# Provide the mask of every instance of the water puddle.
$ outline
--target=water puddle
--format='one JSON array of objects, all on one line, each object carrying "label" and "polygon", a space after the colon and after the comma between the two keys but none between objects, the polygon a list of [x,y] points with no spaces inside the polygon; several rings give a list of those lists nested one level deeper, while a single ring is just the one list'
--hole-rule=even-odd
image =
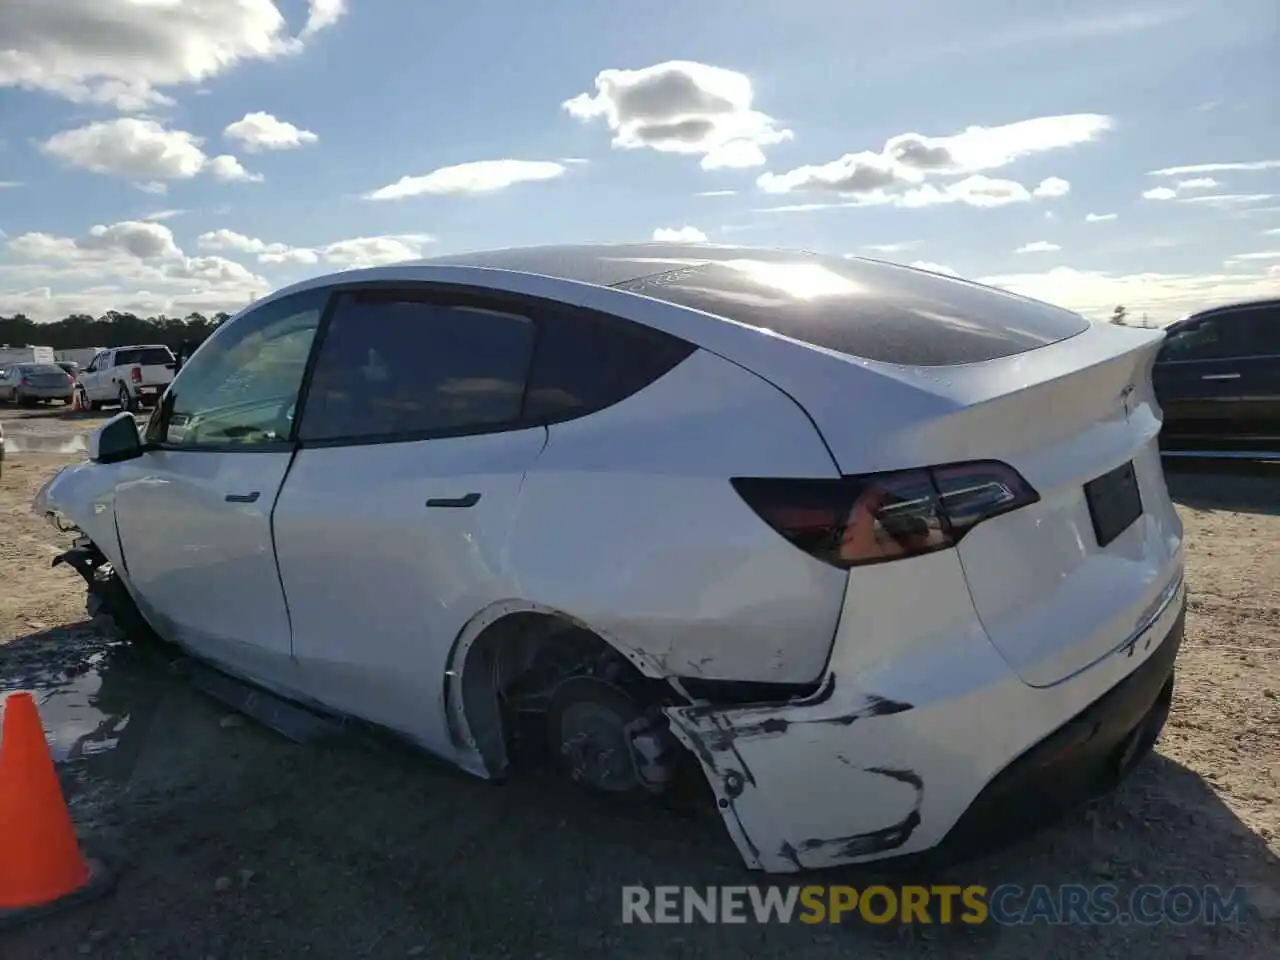
[{"label": "water puddle", "polygon": [[25,434],[19,433],[6,433],[5,446],[7,454],[60,454],[67,455],[88,452],[88,435],[84,434],[70,436]]},{"label": "water puddle", "polygon": [[127,779],[134,767],[160,694],[159,686],[166,678],[156,660],[120,641],[81,637],[89,623],[73,628],[59,628],[15,640],[0,648],[0,700],[19,690],[31,692],[37,704],[50,750],[56,763],[76,768],[93,778]]}]

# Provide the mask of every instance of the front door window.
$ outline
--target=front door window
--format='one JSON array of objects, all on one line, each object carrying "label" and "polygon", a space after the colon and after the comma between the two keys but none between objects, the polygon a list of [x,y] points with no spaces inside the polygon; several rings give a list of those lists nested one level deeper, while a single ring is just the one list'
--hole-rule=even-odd
[{"label": "front door window", "polygon": [[185,448],[256,449],[288,441],[306,363],[320,320],[327,293],[303,293],[268,303],[217,330],[182,368],[147,427],[147,441]]}]

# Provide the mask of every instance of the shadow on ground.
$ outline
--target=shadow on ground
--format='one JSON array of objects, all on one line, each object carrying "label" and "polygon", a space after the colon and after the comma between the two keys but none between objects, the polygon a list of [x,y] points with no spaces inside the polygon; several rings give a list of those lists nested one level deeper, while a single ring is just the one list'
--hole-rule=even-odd
[{"label": "shadow on ground", "polygon": [[1280,516],[1280,464],[1225,460],[1187,461],[1166,461],[1164,465],[1167,484],[1172,497],[1178,504],[1204,510],[1222,510]]},{"label": "shadow on ground", "polygon": [[[391,741],[355,735],[330,745],[302,747],[236,717],[174,675],[162,650],[105,641],[90,623],[22,637],[0,650],[0,690],[36,689],[65,772],[71,769],[72,807],[89,843],[121,871],[115,895],[11,934],[0,950],[6,960],[92,955],[139,959],[154,957],[363,957],[776,956],[799,957],[979,956],[1001,960],[1034,956],[1123,956],[1129,959],[1222,955],[1262,957],[1280,922],[1254,917],[1239,926],[1175,926],[911,928],[892,926],[622,925],[622,886],[629,884],[695,886],[768,882],[743,870],[714,810],[621,809],[590,800],[551,777],[534,777],[499,786],[470,778]],[[1122,893],[1140,885],[1280,883],[1280,863],[1194,772],[1157,754],[1117,792],[1020,847],[921,881],[966,884],[1116,884]],[[863,883],[865,875],[841,871],[771,882]]]}]

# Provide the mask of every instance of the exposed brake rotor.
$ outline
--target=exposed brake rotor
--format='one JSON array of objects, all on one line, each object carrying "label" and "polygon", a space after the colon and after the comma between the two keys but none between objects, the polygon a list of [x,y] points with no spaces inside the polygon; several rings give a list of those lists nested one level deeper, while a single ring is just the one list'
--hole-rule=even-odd
[{"label": "exposed brake rotor", "polygon": [[675,775],[676,759],[675,741],[664,725],[649,717],[638,703],[619,686],[596,677],[579,676],[569,678],[558,684],[552,693],[547,713],[550,745],[558,763],[572,781],[597,791],[612,794],[641,792],[660,793]]}]

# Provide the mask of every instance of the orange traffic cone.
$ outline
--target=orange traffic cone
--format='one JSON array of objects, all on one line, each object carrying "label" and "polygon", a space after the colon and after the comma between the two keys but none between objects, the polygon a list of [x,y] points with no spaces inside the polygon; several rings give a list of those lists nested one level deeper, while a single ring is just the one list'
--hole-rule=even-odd
[{"label": "orange traffic cone", "polygon": [[45,739],[35,702],[29,692],[10,695],[4,705],[3,727],[0,731],[0,931],[109,891],[113,879],[100,863],[83,857]]}]

